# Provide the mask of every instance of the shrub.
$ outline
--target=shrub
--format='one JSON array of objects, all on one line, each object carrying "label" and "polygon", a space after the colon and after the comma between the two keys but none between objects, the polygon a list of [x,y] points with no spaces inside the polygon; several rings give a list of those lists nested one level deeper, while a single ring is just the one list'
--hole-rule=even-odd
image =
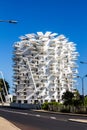
[{"label": "shrub", "polygon": [[48,110],[48,102],[44,102],[46,103],[42,104],[41,108],[45,110]]}]

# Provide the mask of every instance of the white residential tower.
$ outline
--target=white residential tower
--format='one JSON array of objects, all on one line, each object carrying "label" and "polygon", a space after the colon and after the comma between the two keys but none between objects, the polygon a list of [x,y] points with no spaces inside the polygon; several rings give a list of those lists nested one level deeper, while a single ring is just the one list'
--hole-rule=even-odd
[{"label": "white residential tower", "polygon": [[62,102],[62,95],[66,90],[73,91],[75,84],[76,83],[75,78],[77,74],[77,67],[76,62],[78,54],[78,52],[76,52],[76,48],[74,43],[68,41],[68,39],[63,35],[59,35],[59,36],[55,33],[47,32],[44,34],[41,32],[37,32],[37,34],[27,34],[24,36],[20,37],[20,41],[15,43],[14,48],[14,54],[13,59],[14,63],[13,67],[14,73],[13,80],[14,78],[14,86],[16,91],[16,95],[17,97],[16,102],[21,103],[38,103],[38,102],[42,103],[47,101],[49,102],[51,101]]}]

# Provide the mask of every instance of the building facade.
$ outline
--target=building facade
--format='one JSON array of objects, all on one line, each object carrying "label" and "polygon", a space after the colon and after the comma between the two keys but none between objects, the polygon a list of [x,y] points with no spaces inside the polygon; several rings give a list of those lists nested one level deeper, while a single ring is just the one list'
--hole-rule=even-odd
[{"label": "building facade", "polygon": [[75,78],[78,72],[77,71],[77,66],[76,61],[78,56],[78,52],[76,52],[76,45],[73,43],[68,41],[68,39],[63,35],[59,35],[59,36],[55,33],[47,32],[44,34],[41,32],[37,32],[37,34],[26,34],[25,36],[21,36],[19,41],[15,43],[14,48],[13,60],[14,64],[13,67],[14,73],[13,78],[16,95],[16,102],[19,103],[40,103],[54,101],[58,102],[62,102],[62,96],[63,94],[66,90],[73,91],[76,82]]}]

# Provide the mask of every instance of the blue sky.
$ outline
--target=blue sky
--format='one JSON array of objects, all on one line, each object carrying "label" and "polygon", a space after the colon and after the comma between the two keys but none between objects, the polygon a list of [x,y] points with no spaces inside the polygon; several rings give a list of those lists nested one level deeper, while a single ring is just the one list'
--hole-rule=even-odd
[{"label": "blue sky", "polygon": [[[12,63],[13,50],[13,46],[14,42],[18,41],[19,39],[18,37],[25,34],[30,33],[35,33],[39,31],[46,32],[46,31],[50,31],[55,32],[59,34],[63,34],[71,41],[77,44],[77,51],[78,51],[80,55],[77,62],[79,66],[78,70],[80,76],[84,76],[87,72],[87,64],[83,64],[83,65],[78,62],[83,61],[87,61],[87,0],[0,0],[0,19],[5,20],[13,19],[18,21],[18,24],[0,23],[0,69],[3,73],[5,78],[9,83],[12,89],[12,77],[13,73],[12,68],[13,61]],[[85,94],[87,94],[87,80],[85,77],[84,81],[85,85],[84,84],[85,90]],[[80,91],[81,93],[81,81],[79,78],[78,81],[79,85],[77,87]]]}]

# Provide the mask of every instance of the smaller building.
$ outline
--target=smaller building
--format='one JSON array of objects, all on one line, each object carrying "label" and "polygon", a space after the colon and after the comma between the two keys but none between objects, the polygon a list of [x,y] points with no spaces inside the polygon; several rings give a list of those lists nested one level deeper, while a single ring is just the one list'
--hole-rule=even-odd
[{"label": "smaller building", "polygon": [[7,94],[9,95],[5,96],[6,100],[6,103],[10,103],[13,102],[13,95],[11,94]]}]

